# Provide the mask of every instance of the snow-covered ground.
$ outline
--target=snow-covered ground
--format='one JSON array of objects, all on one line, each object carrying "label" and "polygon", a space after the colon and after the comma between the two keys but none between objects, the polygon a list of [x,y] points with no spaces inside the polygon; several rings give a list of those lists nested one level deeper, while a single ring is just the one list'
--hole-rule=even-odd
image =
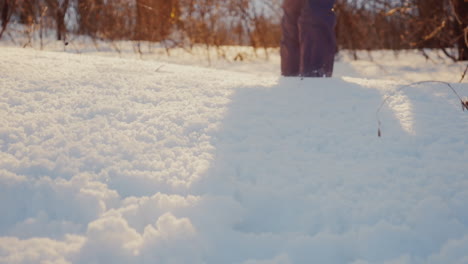
[{"label": "snow-covered ground", "polygon": [[[173,51],[173,57],[102,52],[48,52],[2,45],[0,49],[0,254],[0,263],[205,263],[210,264],[363,263],[468,263],[468,111],[462,111],[459,98],[443,83],[428,83],[400,89],[412,81],[437,80],[449,82],[462,98],[468,98],[468,82],[458,83],[466,64],[455,64],[434,55],[432,61],[412,52],[405,52],[396,57],[390,52],[374,52],[371,59],[352,61],[348,55],[340,54],[333,79],[278,78],[278,56],[271,50],[270,60],[250,58],[243,62],[220,60],[213,55],[210,68],[196,65],[207,64],[206,58]],[[381,123],[382,138],[377,136],[378,119]],[[388,102],[377,112],[386,97]]]}]

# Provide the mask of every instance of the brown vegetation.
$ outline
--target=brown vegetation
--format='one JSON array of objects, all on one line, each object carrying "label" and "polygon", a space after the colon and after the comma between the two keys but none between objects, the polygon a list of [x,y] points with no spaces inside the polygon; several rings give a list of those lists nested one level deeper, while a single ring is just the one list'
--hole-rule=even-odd
[{"label": "brown vegetation", "polygon": [[[279,46],[281,35],[281,0],[110,0],[0,0],[1,36],[11,21],[29,26],[47,27],[55,29],[57,39],[65,41],[67,33],[81,34],[105,40],[128,40],[160,42],[168,49],[177,46],[189,49],[196,44],[202,44],[208,48],[214,46],[219,48],[225,45],[250,45],[256,50]],[[338,15],[337,28],[338,44],[339,48],[353,51],[360,50],[388,49],[397,51],[403,49],[419,49],[424,52],[425,48],[441,49],[448,56],[455,60],[468,60],[468,2],[464,0],[374,0],[365,1],[353,0],[337,0],[335,8]]]}]

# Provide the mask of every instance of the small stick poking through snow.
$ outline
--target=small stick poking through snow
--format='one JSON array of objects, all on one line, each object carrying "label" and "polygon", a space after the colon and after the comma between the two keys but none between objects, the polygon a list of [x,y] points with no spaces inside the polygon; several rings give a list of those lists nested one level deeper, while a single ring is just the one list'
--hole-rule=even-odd
[{"label": "small stick poking through snow", "polygon": [[459,82],[460,84],[464,79],[468,70],[468,65],[467,65],[463,73]]},{"label": "small stick poking through snow", "polygon": [[158,67],[155,71],[155,72],[159,72],[159,70],[163,68],[165,66],[163,63],[162,65]]}]

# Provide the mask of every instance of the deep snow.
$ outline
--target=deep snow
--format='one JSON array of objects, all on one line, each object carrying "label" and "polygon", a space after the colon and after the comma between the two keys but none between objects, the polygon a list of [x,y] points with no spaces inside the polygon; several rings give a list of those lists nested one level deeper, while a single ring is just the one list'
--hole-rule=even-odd
[{"label": "deep snow", "polygon": [[[277,57],[272,62],[212,63],[219,69],[175,64],[161,60],[108,57],[98,54],[74,54],[2,47],[0,51],[0,252],[0,263],[358,263],[468,263],[468,112],[463,112],[458,99],[449,88],[438,82],[399,89],[408,82],[429,79],[449,81],[461,96],[468,97],[468,83],[457,83],[464,65],[427,62],[411,53],[395,58],[384,52],[374,54],[374,61],[350,61],[343,55],[337,64],[335,79],[277,78]],[[391,96],[377,117],[375,112],[386,97]],[[382,137],[377,137],[377,118],[381,120]],[[190,58],[180,57],[183,64],[196,64]]]}]

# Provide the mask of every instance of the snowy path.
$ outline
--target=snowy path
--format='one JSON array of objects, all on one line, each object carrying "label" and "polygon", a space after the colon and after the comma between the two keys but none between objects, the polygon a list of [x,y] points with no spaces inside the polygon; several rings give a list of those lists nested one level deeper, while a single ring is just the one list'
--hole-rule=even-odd
[{"label": "snowy path", "polygon": [[[0,263],[151,263],[468,263],[468,113],[462,111],[455,95],[441,84],[429,84],[396,91],[403,83],[344,76],[330,79],[304,80],[263,75],[226,71],[146,61],[42,52],[25,49],[0,48],[0,213]],[[383,137],[378,139],[376,111],[386,95],[393,95],[380,114]],[[468,96],[468,84],[452,84],[462,96]]]}]

